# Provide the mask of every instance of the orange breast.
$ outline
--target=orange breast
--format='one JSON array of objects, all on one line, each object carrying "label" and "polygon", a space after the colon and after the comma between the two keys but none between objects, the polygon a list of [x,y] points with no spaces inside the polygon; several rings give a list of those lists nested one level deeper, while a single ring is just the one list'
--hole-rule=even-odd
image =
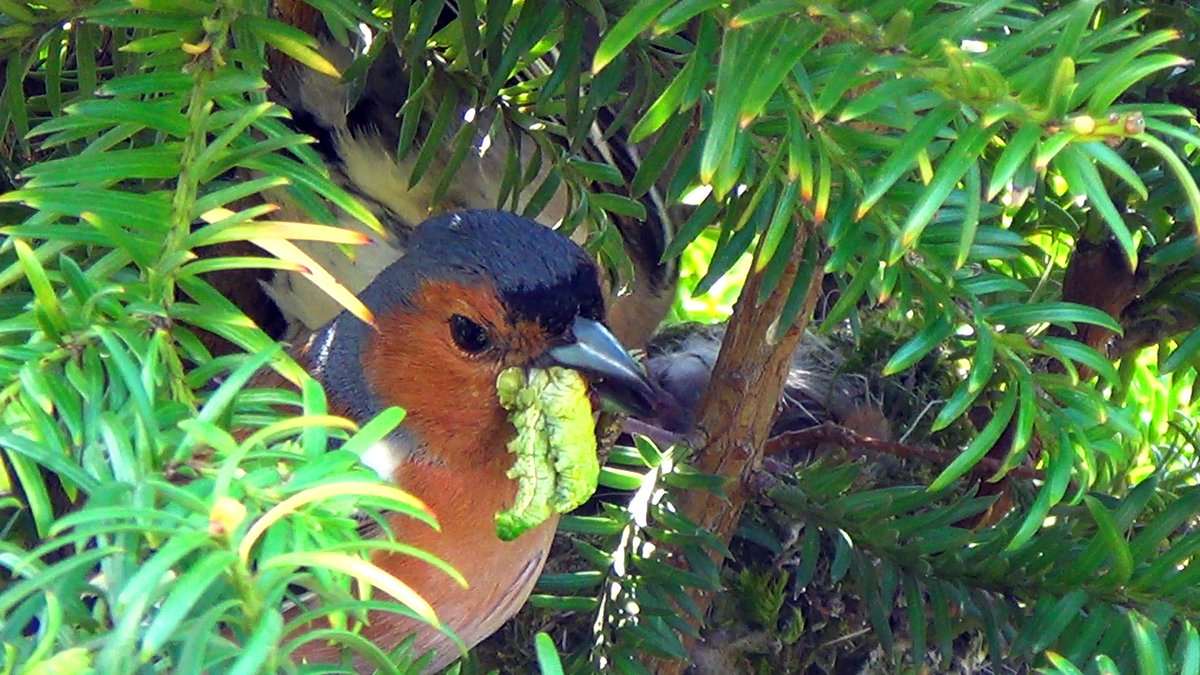
[{"label": "orange breast", "polygon": [[[469,648],[477,644],[497,630],[523,606],[544,564],[557,524],[557,516],[511,542],[501,541],[494,532],[494,513],[511,506],[517,483],[503,475],[511,461],[507,453],[497,453],[495,458],[472,466],[410,462],[400,466],[396,473],[396,484],[423,500],[434,513],[441,527],[440,532],[412,519],[396,516],[391,523],[398,540],[432,554],[449,563],[467,579],[470,587],[464,588],[433,565],[404,555],[389,553],[376,555],[374,562],[410,586],[434,607],[441,621],[455,631]],[[364,635],[380,648],[390,650],[411,634],[416,634],[416,652],[437,651],[431,670],[441,669],[460,656],[457,647],[444,634],[418,621],[394,613],[372,612]],[[339,658],[339,647],[311,644],[301,654],[313,663]]]}]

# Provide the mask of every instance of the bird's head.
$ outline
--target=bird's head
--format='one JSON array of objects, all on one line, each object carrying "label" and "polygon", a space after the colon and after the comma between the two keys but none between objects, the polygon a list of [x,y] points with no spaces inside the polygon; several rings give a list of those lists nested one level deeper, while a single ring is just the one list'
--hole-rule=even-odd
[{"label": "bird's head", "polygon": [[409,411],[405,426],[415,432],[421,445],[432,448],[462,447],[485,448],[495,441],[486,436],[497,428],[507,429],[496,393],[496,378],[505,368],[558,365],[581,371],[602,397],[634,412],[646,412],[655,396],[646,376],[604,325],[604,306],[597,269],[590,257],[567,237],[516,214],[494,211],[469,211],[432,218],[418,226],[410,238],[406,255],[379,275],[359,296],[377,318],[374,328],[345,313],[317,333],[306,349],[309,363],[344,413],[363,421],[387,406],[398,405]]}]

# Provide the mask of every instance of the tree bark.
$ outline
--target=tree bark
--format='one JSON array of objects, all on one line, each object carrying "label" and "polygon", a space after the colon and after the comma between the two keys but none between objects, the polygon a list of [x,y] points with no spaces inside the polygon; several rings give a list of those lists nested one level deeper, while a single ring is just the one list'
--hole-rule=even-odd
[{"label": "tree bark", "polygon": [[[792,251],[791,260],[780,282],[760,306],[756,303],[763,281],[762,273],[751,273],[734,308],[709,385],[701,401],[695,431],[689,435],[690,445],[698,451],[693,463],[697,470],[727,478],[726,498],[701,490],[685,491],[678,505],[684,515],[728,543],[736,529],[741,513],[750,494],[745,480],[762,465],[765,447],[789,369],[791,357],[807,327],[821,289],[822,265],[818,262],[809,281],[803,306],[793,326],[776,338],[775,327],[790,290],[795,282],[810,229],[801,226]],[[653,668],[661,675],[681,674],[688,664],[679,661],[657,661]],[[692,591],[691,596],[704,613],[712,602],[712,592]],[[760,251],[755,251],[755,264]]]}]

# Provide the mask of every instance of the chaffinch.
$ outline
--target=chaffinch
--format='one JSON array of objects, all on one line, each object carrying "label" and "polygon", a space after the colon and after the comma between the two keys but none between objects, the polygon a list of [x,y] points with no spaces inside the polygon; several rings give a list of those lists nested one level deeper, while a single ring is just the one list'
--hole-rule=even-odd
[{"label": "chaffinch", "polygon": [[[399,430],[364,454],[362,460],[382,476],[424,501],[437,518],[442,530],[396,515],[390,523],[397,538],[451,563],[471,585],[466,589],[425,561],[395,553],[376,553],[374,562],[415,589],[470,648],[493,633],[524,604],[544,564],[557,523],[555,517],[508,543],[497,538],[493,516],[512,504],[517,482],[505,475],[514,462],[505,445],[516,433],[496,395],[497,374],[508,367],[562,366],[580,371],[598,394],[632,410],[646,411],[654,406],[654,386],[604,325],[604,306],[596,264],[579,246],[555,231],[508,212],[470,211],[432,218],[414,229],[406,255],[379,275],[359,296],[376,317],[374,328],[345,312],[317,331],[297,351],[297,357],[327,389],[331,411],[362,422],[393,404],[408,411]],[[389,650],[414,633],[417,654],[436,649],[432,669],[442,668],[460,655],[446,635],[400,613],[372,612],[363,634],[378,646]],[[311,642],[297,656],[317,662],[340,658],[340,646]]]}]

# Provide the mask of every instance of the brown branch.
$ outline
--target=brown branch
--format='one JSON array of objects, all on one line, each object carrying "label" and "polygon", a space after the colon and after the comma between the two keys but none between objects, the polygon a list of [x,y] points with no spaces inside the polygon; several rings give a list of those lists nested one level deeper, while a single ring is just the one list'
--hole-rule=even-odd
[{"label": "brown branch", "polygon": [[[785,432],[769,439],[764,450],[766,456],[771,456],[800,445],[811,445],[822,442],[835,443],[855,456],[864,456],[868,453],[885,454],[897,457],[919,459],[939,465],[947,465],[954,459],[938,451],[875,438],[863,435],[851,429],[831,422],[797,431]],[[970,471],[984,479],[994,476],[1003,466],[1003,462],[994,458],[984,456]],[[1019,466],[1009,469],[1007,475],[1030,480],[1042,479],[1041,471]]]},{"label": "brown branch", "polygon": [[[1108,353],[1109,357],[1114,361],[1126,355],[1163,342],[1169,339],[1194,330],[1200,323],[1200,318],[1181,309],[1170,307],[1162,307],[1143,316],[1136,313],[1141,307],[1136,301],[1122,319],[1125,330],[1124,335],[1115,340]],[[1135,314],[1132,319],[1128,314]]]},{"label": "brown branch", "polygon": [[[774,289],[761,304],[756,303],[763,283],[761,272],[750,275],[734,308],[712,376],[701,403],[695,429],[689,436],[690,445],[698,451],[693,465],[699,471],[729,479],[725,497],[698,490],[684,492],[678,506],[684,515],[728,544],[734,532],[744,507],[751,494],[746,481],[759,469],[793,354],[812,314],[822,284],[821,264],[817,264],[806,294],[804,306],[792,327],[779,337],[775,326],[798,273],[810,229],[801,225],[790,258],[790,263]],[[656,661],[652,666],[659,675],[681,675],[687,664],[680,661]],[[689,593],[703,617],[712,601],[713,592],[693,590]],[[720,563],[719,554],[713,553],[715,562]]]},{"label": "brown branch", "polygon": [[646,437],[661,447],[666,447],[686,442],[685,436],[653,424],[629,417],[623,417],[621,423],[621,431],[632,435],[636,434]]}]

